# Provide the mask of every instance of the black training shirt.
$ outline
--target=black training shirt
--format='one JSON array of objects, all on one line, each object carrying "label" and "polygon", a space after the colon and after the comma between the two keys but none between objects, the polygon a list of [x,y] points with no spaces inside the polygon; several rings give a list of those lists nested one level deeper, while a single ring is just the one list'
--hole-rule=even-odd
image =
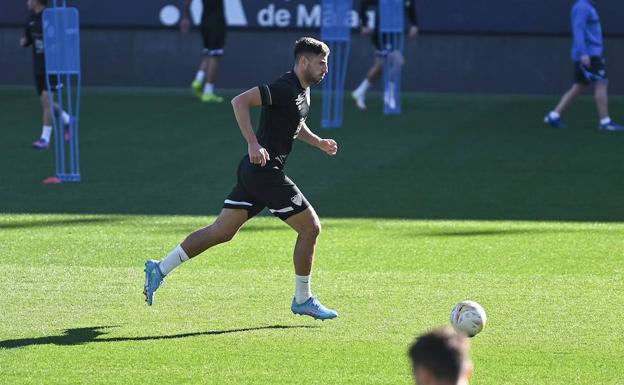
[{"label": "black training shirt", "polygon": [[219,19],[224,18],[224,9],[223,0],[203,0],[203,5],[202,18],[205,19],[215,19],[215,18]]},{"label": "black training shirt", "polygon": [[263,106],[261,113],[259,127],[256,134],[259,144],[269,152],[270,158],[268,166],[276,166],[281,169],[285,166],[286,159],[292,148],[292,143],[297,136],[308,114],[310,106],[310,88],[303,88],[294,72],[289,71],[270,84],[259,86]]},{"label": "black training shirt", "polygon": [[26,46],[32,45],[33,49],[33,65],[35,74],[40,75],[45,74],[45,65],[44,48],[43,35],[42,12],[39,13],[31,12],[29,14],[28,21],[25,28]]}]

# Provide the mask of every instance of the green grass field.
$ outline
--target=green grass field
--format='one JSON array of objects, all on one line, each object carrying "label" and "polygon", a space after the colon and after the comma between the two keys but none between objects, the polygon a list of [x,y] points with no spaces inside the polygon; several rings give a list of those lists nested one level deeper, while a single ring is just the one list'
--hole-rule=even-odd
[{"label": "green grass field", "polygon": [[[193,230],[212,221],[235,180],[235,165],[246,149],[228,105],[202,105],[182,91],[88,90],[84,93],[81,139],[83,184],[43,185],[39,181],[53,173],[53,151],[38,152],[28,148],[41,129],[36,95],[29,89],[2,88],[0,124],[4,129],[0,167],[0,384],[148,384],[411,384],[406,348],[417,334],[447,322],[451,307],[460,300],[473,299],[484,305],[490,318],[486,330],[471,341],[475,370],[472,385],[624,384],[621,310],[624,306],[624,204],[620,195],[624,188],[624,135],[597,132],[592,99],[583,99],[569,112],[569,130],[546,129],[540,122],[543,114],[557,99],[547,97],[406,95],[403,116],[383,117],[379,100],[371,100],[370,111],[360,114],[347,104],[344,128],[331,131],[318,130],[321,102],[315,97],[309,125],[322,135],[336,137],[341,149],[333,159],[301,144],[295,146],[287,170],[319,212],[323,224],[312,287],[324,303],[339,310],[340,318],[324,323],[291,315],[289,308],[294,284],[291,256],[296,234],[280,221],[264,214],[248,223],[233,241],[210,250],[172,273],[150,309],[142,302],[143,260],[161,257]],[[624,97],[610,101],[614,117],[624,109]]]}]

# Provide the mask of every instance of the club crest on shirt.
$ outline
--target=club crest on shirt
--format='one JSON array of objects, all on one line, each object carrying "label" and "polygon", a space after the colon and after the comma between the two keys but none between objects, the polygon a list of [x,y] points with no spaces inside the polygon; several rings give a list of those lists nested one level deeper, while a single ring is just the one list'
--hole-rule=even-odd
[{"label": "club crest on shirt", "polygon": [[296,103],[300,110],[302,108],[301,106],[306,99],[305,96],[305,94],[299,94],[296,99]]},{"label": "club crest on shirt", "polygon": [[300,194],[294,195],[296,196],[291,197],[291,201],[298,206],[301,206],[302,204],[303,198]]},{"label": "club crest on shirt", "polygon": [[297,95],[297,97],[295,100],[299,113],[302,118],[304,118],[308,115],[309,111],[309,100],[307,91],[305,92]]}]

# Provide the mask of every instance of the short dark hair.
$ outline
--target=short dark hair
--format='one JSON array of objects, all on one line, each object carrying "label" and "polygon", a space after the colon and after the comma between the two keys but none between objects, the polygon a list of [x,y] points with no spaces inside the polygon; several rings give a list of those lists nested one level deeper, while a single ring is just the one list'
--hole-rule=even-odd
[{"label": "short dark hair", "polygon": [[40,4],[46,7],[47,7],[48,3],[48,0],[37,0]]},{"label": "short dark hair", "polygon": [[457,382],[465,367],[469,362],[469,342],[467,337],[448,327],[441,327],[433,330],[418,337],[414,342],[409,349],[408,354],[411,359],[413,369],[415,370],[420,367],[427,369],[434,377],[440,380],[450,380],[453,384]]},{"label": "short dark hair", "polygon": [[323,42],[318,40],[311,37],[300,37],[295,43],[294,54],[295,60],[301,55],[307,53],[318,55],[322,53],[327,55],[330,51],[328,46]]}]

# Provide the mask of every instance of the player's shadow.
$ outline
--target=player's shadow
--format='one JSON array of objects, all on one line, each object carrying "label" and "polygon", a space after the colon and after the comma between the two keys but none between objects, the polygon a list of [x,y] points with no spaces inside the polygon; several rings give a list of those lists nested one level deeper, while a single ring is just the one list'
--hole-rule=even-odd
[{"label": "player's shadow", "polygon": [[[547,229],[531,229],[527,228],[525,229],[484,229],[448,230],[431,231],[419,232],[410,232],[406,234],[410,237],[474,237],[495,236],[518,235],[537,235],[550,234],[569,233],[586,232],[586,230],[553,228]],[[600,229],[599,232],[622,232],[618,229]]]},{"label": "player's shadow", "polygon": [[538,229],[496,229],[480,230],[477,229],[473,230],[457,230],[430,232],[417,234],[420,236],[443,237],[460,237],[483,236],[517,235],[538,234],[558,232],[557,233],[568,231],[557,229],[558,230]]},{"label": "player's shadow", "polygon": [[176,334],[170,335],[130,337],[96,338],[109,333],[104,330],[118,327],[116,326],[101,326],[66,329],[62,335],[8,340],[0,341],[0,349],[9,349],[41,345],[52,345],[65,346],[80,345],[90,343],[112,342],[137,341],[162,340],[214,335],[249,332],[265,330],[296,329],[318,328],[318,326],[302,325],[269,325],[267,326],[220,330]]},{"label": "player's shadow", "polygon": [[115,327],[116,326],[97,326],[93,327],[86,327],[82,328],[66,329],[62,335],[56,336],[48,336],[33,338],[28,338],[0,341],[0,348],[9,349],[29,346],[50,344],[63,346],[68,345],[78,345],[95,341],[98,336],[106,334],[108,333],[103,330]]}]

